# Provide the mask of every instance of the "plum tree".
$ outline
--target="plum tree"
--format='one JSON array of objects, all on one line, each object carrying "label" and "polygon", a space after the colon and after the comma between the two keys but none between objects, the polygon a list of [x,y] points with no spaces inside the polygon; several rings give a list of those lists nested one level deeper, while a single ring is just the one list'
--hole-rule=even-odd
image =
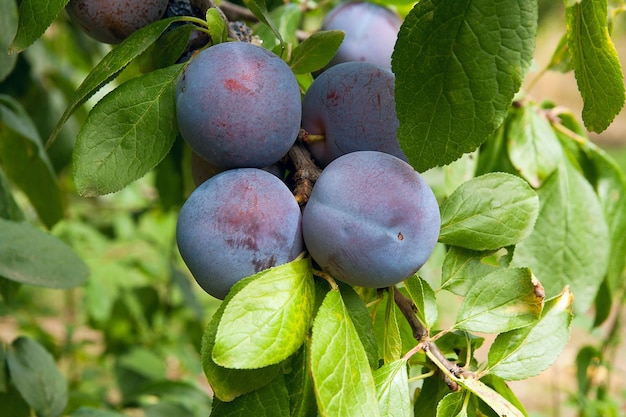
[{"label": "plum tree", "polygon": [[280,57],[265,49],[246,42],[228,42],[209,47],[196,55],[184,71],[177,86],[176,111],[178,126],[182,137],[199,156],[216,166],[227,168],[252,167],[260,168],[272,165],[284,156],[296,140],[301,118],[300,91],[296,78],[287,64]]},{"label": "plum tree", "polygon": [[212,296],[223,299],[234,284],[241,279],[271,267],[280,265],[293,260],[302,252],[301,211],[295,199],[285,184],[272,174],[256,168],[240,168],[222,172],[206,181],[194,190],[181,208],[177,222],[176,237],[180,254],[199,285]]},{"label": "plum tree", "polygon": [[391,71],[378,65],[362,62],[350,62],[336,65],[323,72],[311,85],[307,91],[302,102],[302,127],[310,134],[323,135],[323,140],[309,141],[309,148],[316,161],[323,167],[339,156],[349,152],[371,150],[389,153],[406,161],[406,157],[399,146],[397,139],[398,120],[396,115],[394,90],[395,78]]},{"label": "plum tree", "polygon": [[164,14],[168,5],[168,0],[70,0],[66,8],[68,15],[86,33],[91,37],[103,43],[118,44],[135,31],[161,18]]},{"label": "plum tree", "polygon": [[328,65],[329,67],[342,62],[359,61],[369,62],[391,68],[391,57],[402,21],[401,17],[385,7],[367,2],[348,2],[339,5],[332,9],[326,16],[322,24],[322,30],[341,30],[345,32],[345,38],[337,53]]},{"label": "plum tree", "polygon": [[360,151],[347,154],[335,160],[324,169],[314,187],[303,214],[302,226],[305,245],[314,260],[326,271],[336,278],[353,285],[378,288],[392,285],[400,282],[417,271],[429,258],[438,239],[441,221],[437,200],[425,180],[407,163],[391,155],[375,151]]}]

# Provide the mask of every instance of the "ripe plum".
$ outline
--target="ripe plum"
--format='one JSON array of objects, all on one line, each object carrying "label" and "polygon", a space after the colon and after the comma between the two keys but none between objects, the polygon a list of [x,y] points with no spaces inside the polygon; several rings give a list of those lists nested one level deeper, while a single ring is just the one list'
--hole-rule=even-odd
[{"label": "ripe plum", "polygon": [[298,83],[289,66],[277,55],[260,47],[244,42],[227,42],[207,48],[194,57],[184,71],[177,86],[176,115],[181,136],[198,155],[215,166],[225,168],[253,167],[257,168],[269,166],[281,159],[289,150],[296,140],[301,121],[301,101]]},{"label": "ripe plum", "polygon": [[254,168],[240,168],[222,172],[207,180],[194,190],[181,209],[178,218],[176,234],[180,254],[199,285],[212,296],[223,299],[234,284],[243,278],[272,267],[293,261],[303,250],[301,227],[301,211],[294,197],[286,185],[273,174]]},{"label": "ripe plum", "polygon": [[302,104],[302,126],[309,134],[324,135],[324,140],[309,142],[309,148],[313,156],[320,165],[325,166],[337,157],[350,152],[370,150],[389,153],[406,161],[406,157],[402,151],[397,140],[397,133],[399,122],[396,115],[394,90],[395,78],[391,71],[380,66],[362,62],[350,62],[336,65],[322,73],[311,85],[305,94]]},{"label": "ripe plum", "polygon": [[74,22],[78,24],[81,29],[91,37],[103,43],[118,44],[135,31],[163,17],[168,5],[168,0],[70,0],[66,8],[67,13]]},{"label": "ripe plum", "polygon": [[409,164],[389,154],[373,151],[360,151],[347,154],[335,160],[324,169],[314,187],[303,213],[302,226],[305,245],[312,257],[323,269],[336,278],[352,285],[379,288],[399,283],[417,271],[429,258],[438,239],[441,219],[437,201],[431,189],[425,181]]},{"label": "ripe plum", "polygon": [[402,21],[399,15],[382,6],[367,2],[348,2],[339,5],[332,9],[326,16],[322,24],[322,30],[341,30],[345,32],[345,37],[337,53],[327,67],[343,62],[358,61],[369,62],[391,68],[391,57]]}]

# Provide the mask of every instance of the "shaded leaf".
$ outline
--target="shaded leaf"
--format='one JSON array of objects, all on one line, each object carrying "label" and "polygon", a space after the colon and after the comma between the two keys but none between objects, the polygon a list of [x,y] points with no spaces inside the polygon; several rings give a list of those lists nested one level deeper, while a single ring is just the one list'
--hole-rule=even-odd
[{"label": "shaded leaf", "polygon": [[[466,405],[466,397],[471,394],[465,391],[456,391],[448,394],[442,398],[437,407],[437,417],[467,417],[476,415],[475,406],[475,401],[471,401]],[[472,408],[468,411],[467,406],[471,404]]]},{"label": "shaded leaf", "polygon": [[0,171],[0,217],[8,220],[12,220],[19,221],[24,219],[24,216],[21,210],[17,204],[11,192],[10,187],[6,178],[1,168]]},{"label": "shaded leaf", "polygon": [[435,323],[438,317],[438,310],[435,293],[428,283],[428,282],[415,274],[403,282],[411,299],[417,308],[417,316],[420,320],[427,328],[431,328]]},{"label": "shaded leaf", "polygon": [[340,284],[340,289],[342,298],[354,327],[357,332],[365,350],[371,368],[376,369],[379,365],[378,343],[374,333],[372,321],[367,307],[365,303],[351,286]]},{"label": "shaded leaf", "polygon": [[77,189],[81,195],[91,197],[117,191],[144,175],[161,161],[170,150],[178,134],[175,113],[175,98],[177,81],[184,65],[178,65],[154,71],[126,82],[103,98],[92,110],[77,136],[74,152],[73,174]]},{"label": "shaded leaf", "polygon": [[312,377],[310,371],[309,355],[310,351],[310,346],[308,340],[297,353],[292,357],[291,364],[291,372],[285,375],[285,381],[289,391],[290,409],[290,417],[317,417],[317,407]]},{"label": "shaded leaf", "polygon": [[495,411],[498,416],[515,417],[525,417],[521,411],[505,398],[497,392],[479,380],[467,378],[469,379],[464,379],[456,380],[459,384],[474,394],[482,400]]},{"label": "shaded leaf", "polygon": [[258,273],[258,278],[252,281],[234,296],[226,306],[218,328],[211,358],[219,365],[230,368],[247,369],[259,368],[281,362],[297,351],[305,340],[313,313],[315,292],[310,262],[310,258],[304,258]]},{"label": "shaded leaf", "polygon": [[[284,44],[297,45],[298,41],[297,34],[302,18],[302,9],[297,3],[286,3],[272,9],[268,15],[268,20],[272,22],[280,35]],[[274,51],[277,49],[279,54],[281,49],[280,39],[276,36],[271,27],[265,24],[257,24],[254,30],[254,34],[260,37],[264,48]]]},{"label": "shaded leaf", "polygon": [[58,239],[26,223],[7,221],[0,218],[0,275],[17,282],[25,284],[54,288],[69,288],[81,285],[86,282],[89,270],[82,260],[75,254],[71,248]]},{"label": "shaded leaf", "polygon": [[313,325],[311,347],[311,368],[319,411],[322,417],[340,416],[345,417],[368,416],[374,417],[379,416],[375,384],[365,351],[359,339],[342,299],[339,291],[331,290],[327,294],[317,314]]},{"label": "shaded leaf", "polygon": [[65,379],[57,367],[53,358],[38,342],[26,337],[17,337],[9,347],[7,353],[7,365],[13,382],[20,393],[33,410],[41,417],[60,417],[63,413],[68,401],[68,387]]},{"label": "shaded leaf", "polygon": [[503,379],[491,374],[483,376],[480,380],[488,386],[494,390],[508,401],[514,406],[526,417],[528,417],[528,413],[526,411],[524,407],[511,389],[506,383]]},{"label": "shaded leaf", "polygon": [[284,41],[280,31],[274,22],[268,11],[267,6],[265,0],[242,0],[245,5],[255,16],[261,22],[268,26],[272,31],[274,35],[279,41],[281,48],[284,46]]},{"label": "shaded leaf", "polygon": [[107,410],[98,409],[89,407],[80,407],[70,415],[73,417],[124,417],[124,415],[113,411]]},{"label": "shaded leaf", "polygon": [[30,117],[17,101],[8,96],[0,95],[0,162],[8,178],[26,194],[41,220],[46,226],[51,227],[64,216],[60,190],[53,167],[41,143],[37,129]]},{"label": "shaded leaf", "polygon": [[279,375],[268,384],[257,390],[244,395],[231,402],[222,402],[218,400],[214,401],[212,411],[210,417],[290,417],[289,399],[289,395],[283,376]]},{"label": "shaded leaf", "polygon": [[467,293],[459,309],[455,327],[469,331],[491,333],[498,333],[527,326],[534,323],[539,319],[543,306],[543,297],[541,285],[533,278],[529,269],[525,268],[513,268],[496,271],[485,276],[474,284]]},{"label": "shaded leaf", "polygon": [[18,10],[15,0],[5,0],[0,3],[0,83],[12,72],[17,60],[17,53],[9,53],[9,46],[16,33],[18,17]]},{"label": "shaded leaf", "polygon": [[582,115],[585,125],[590,131],[601,132],[605,130],[621,110],[624,104],[625,96],[623,74],[618,56],[608,31],[607,9],[608,5],[607,0],[580,0],[566,8],[566,17],[568,40],[568,45],[577,82],[584,104]]},{"label": "shaded leaf", "polygon": [[504,173],[491,173],[474,178],[458,187],[441,206],[441,230],[439,241],[451,245],[480,251],[485,250],[491,250],[515,244],[529,235],[533,228],[538,212],[538,198],[535,192],[525,181],[513,175]]},{"label": "shaded leaf", "polygon": [[401,27],[392,59],[392,67],[396,77],[395,92],[397,112],[400,123],[398,138],[402,148],[413,166],[420,172],[437,165],[444,165],[475,149],[502,123],[531,63],[533,56],[538,14],[536,1],[507,0],[496,2],[485,0],[464,0],[456,2],[452,8],[446,0],[422,0],[414,6]]}]

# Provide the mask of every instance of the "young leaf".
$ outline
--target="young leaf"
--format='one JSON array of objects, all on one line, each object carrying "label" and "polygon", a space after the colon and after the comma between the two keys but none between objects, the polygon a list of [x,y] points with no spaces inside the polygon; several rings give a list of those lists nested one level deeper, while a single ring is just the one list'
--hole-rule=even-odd
[{"label": "young leaf", "polygon": [[586,311],[591,304],[607,270],[609,232],[597,197],[591,186],[579,172],[567,160],[544,183],[538,191],[540,203],[540,213],[533,231],[529,237],[516,246],[512,265],[530,267],[544,287],[548,297],[552,297],[560,293],[565,286],[569,286],[575,297],[574,306],[577,311]]},{"label": "young leaf", "polygon": [[290,417],[289,394],[283,377],[280,375],[275,378],[267,385],[257,390],[244,395],[231,402],[222,402],[218,400],[214,401],[210,417],[248,417],[252,416],[259,417]]},{"label": "young leaf", "polygon": [[407,363],[403,358],[402,359],[387,363],[375,371],[373,375],[376,387],[378,403],[381,416],[390,417],[403,417],[411,415],[411,399],[408,380]]},{"label": "young leaf", "polygon": [[373,375],[368,363],[366,354],[338,290],[331,290],[327,294],[317,314],[313,325],[311,347],[311,368],[319,411],[322,417],[340,416],[345,417],[378,417],[379,413]]},{"label": "young leaf", "polygon": [[399,360],[402,353],[402,342],[399,328],[396,313],[396,305],[392,294],[394,290],[392,286],[389,290],[389,295],[387,298],[387,303],[385,311],[385,319],[383,343],[383,358],[385,363],[391,363],[397,360]]},{"label": "young leaf", "polygon": [[14,222],[0,219],[0,275],[14,281],[26,284],[54,288],[69,288],[85,284],[89,272],[88,268],[78,256],[68,246],[58,239],[25,223]]},{"label": "young leaf", "polygon": [[498,2],[487,0],[465,0],[457,2],[453,8],[446,0],[424,0],[417,3],[407,16],[400,30],[392,59],[392,67],[396,77],[396,107],[400,124],[398,139],[411,164],[420,172],[437,165],[444,165],[475,149],[502,123],[532,61],[537,28],[538,10],[536,1],[505,0]]},{"label": "young leaf", "polygon": [[3,167],[7,176],[26,194],[41,220],[47,227],[51,227],[63,217],[63,207],[60,190],[55,173],[48,157],[42,145],[36,127],[30,117],[17,101],[8,96],[0,95],[0,163]]},{"label": "young leaf", "polygon": [[523,412],[516,407],[504,397],[481,381],[476,379],[467,378],[467,379],[456,380],[459,384],[471,392],[486,403],[498,416],[515,417],[525,417]]},{"label": "young leaf", "polygon": [[455,326],[457,328],[473,332],[498,333],[527,326],[536,322],[540,316],[544,302],[541,286],[532,276],[530,270],[526,268],[510,268],[496,271],[483,277],[471,287],[459,309]]},{"label": "young leaf", "polygon": [[329,31],[320,31],[313,34],[306,39],[293,50],[291,59],[289,64],[292,70],[297,74],[314,72],[321,69],[327,65],[336,53],[344,38],[345,34],[343,31],[335,30]]},{"label": "young leaf", "polygon": [[458,247],[450,247],[447,253],[442,266],[442,281],[441,288],[452,292],[458,295],[464,296],[477,280],[498,269],[498,266],[482,261],[495,254],[495,251],[486,251],[480,252]]},{"label": "young leaf", "polygon": [[230,293],[214,314],[203,335],[201,347],[201,354],[203,370],[212,389],[216,398],[225,402],[229,402],[242,395],[260,388],[272,381],[278,374],[280,370],[280,365],[273,365],[268,367],[256,369],[233,369],[221,367],[214,362],[212,358],[212,353],[219,323],[222,321],[223,313],[226,306],[232,298],[234,292],[238,290],[234,286]]},{"label": "young leaf", "polygon": [[21,52],[29,46],[41,36],[67,4],[69,0],[49,0],[43,3],[39,0],[22,0],[19,7],[19,19],[17,32],[10,46],[10,52],[15,53]]},{"label": "young leaf", "polygon": [[511,161],[522,177],[528,181],[533,188],[538,188],[549,175],[556,170],[559,162],[563,157],[563,152],[558,139],[547,119],[542,115],[538,113],[538,109],[531,104],[520,109],[515,110],[508,125],[508,154]]},{"label": "young leaf", "polygon": [[181,19],[173,17],[159,20],[136,31],[109,52],[86,77],[76,91],[74,95],[47,141],[46,146],[50,147],[60,132],[62,127],[72,114],[94,94],[102,87],[113,79],[134,59],[148,49],[174,21]]},{"label": "young leaf", "polygon": [[608,32],[607,7],[607,0],[580,0],[566,8],[566,18],[569,49],[579,90],[583,99],[584,105],[582,115],[585,125],[590,131],[601,132],[607,128],[624,105],[625,96],[623,75],[617,53]]},{"label": "young leaf", "polygon": [[228,37],[228,27],[222,16],[219,11],[212,7],[207,10],[206,16],[206,20],[210,35],[213,42],[215,44],[221,43],[226,41]]},{"label": "young leaf", "polygon": [[163,159],[173,144],[178,133],[175,114],[175,89],[180,73],[184,67],[182,64],[154,71],[126,82],[103,98],[91,111],[77,137],[74,152],[74,177],[77,189],[81,195],[91,197],[118,191],[133,181],[143,176]]},{"label": "young leaf", "polygon": [[527,183],[514,175],[502,173],[491,173],[474,178],[460,186],[441,206],[441,230],[439,241],[450,245],[457,246],[479,251],[486,250],[492,250],[515,244],[529,235],[533,228],[538,212],[539,207],[537,194]]},{"label": "young leaf", "polygon": [[232,298],[225,308],[223,316],[218,327],[212,357],[216,364],[229,368],[244,369],[259,368],[281,362],[298,350],[306,338],[313,312],[315,291],[309,258],[305,258],[258,273],[258,278],[252,281]]},{"label": "young leaf", "polygon": [[430,286],[427,281],[416,275],[414,275],[404,281],[404,285],[411,299],[417,308],[417,316],[420,320],[427,328],[431,328],[437,320],[438,314],[438,310],[436,300],[436,295]]},{"label": "young leaf", "polygon": [[17,389],[37,415],[43,417],[61,417],[68,401],[68,391],[67,382],[57,367],[51,354],[46,351],[38,342],[26,337],[17,337],[9,347],[7,353],[7,364],[11,378]]},{"label": "young leaf", "polygon": [[15,34],[17,29],[18,14],[17,7],[15,0],[7,0],[0,2],[0,83],[12,72],[16,62],[18,53],[9,53],[8,49],[9,45]]},{"label": "young leaf", "polygon": [[569,339],[572,316],[571,305],[574,296],[566,288],[560,295],[546,302],[542,315],[538,322],[534,325],[499,334],[490,348],[488,357],[490,372],[506,380],[520,380],[536,376],[551,365],[558,357],[566,345]]}]

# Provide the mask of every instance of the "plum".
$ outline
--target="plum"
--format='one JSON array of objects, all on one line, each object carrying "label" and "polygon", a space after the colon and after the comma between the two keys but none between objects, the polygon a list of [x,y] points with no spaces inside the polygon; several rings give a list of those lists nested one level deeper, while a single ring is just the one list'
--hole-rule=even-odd
[{"label": "plum", "polygon": [[349,284],[365,287],[381,288],[399,283],[416,272],[429,259],[438,239],[441,220],[437,201],[429,185],[409,164],[391,155],[375,151],[358,151],[341,156],[326,167],[315,184],[311,196],[304,209],[302,221],[303,236],[306,248],[317,264],[334,277]]},{"label": "plum", "polygon": [[209,294],[220,299],[224,299],[231,287],[241,279],[266,269],[292,261],[303,251],[300,208],[287,186],[273,174],[254,168],[240,168],[222,172],[205,181],[193,191],[180,210],[177,223],[176,236],[179,252],[198,284]]},{"label": "plum", "polygon": [[326,16],[322,24],[322,30],[341,30],[345,32],[345,37],[338,51],[327,67],[343,62],[359,61],[368,62],[391,68],[391,57],[402,21],[399,15],[382,6],[366,2],[348,2],[339,5],[332,9]]},{"label": "plum", "polygon": [[269,166],[281,159],[289,150],[296,140],[301,121],[301,99],[299,86],[294,74],[286,63],[274,53],[255,45],[243,42],[228,42],[209,47],[196,55],[184,70],[177,87],[176,114],[180,135],[198,155],[215,166],[224,168],[261,167]]},{"label": "plum", "polygon": [[72,21],[78,24],[81,29],[91,37],[103,43],[118,44],[135,31],[162,18],[168,6],[168,0],[69,0],[66,10]]},{"label": "plum", "polygon": [[389,153],[406,161],[406,157],[402,151],[397,139],[397,133],[399,122],[396,115],[394,90],[395,78],[391,71],[378,65],[361,62],[350,62],[336,65],[322,73],[310,86],[302,100],[302,127],[310,134],[323,135],[325,139],[309,142],[309,149],[320,166],[325,166],[337,157],[350,152],[371,150]]}]

